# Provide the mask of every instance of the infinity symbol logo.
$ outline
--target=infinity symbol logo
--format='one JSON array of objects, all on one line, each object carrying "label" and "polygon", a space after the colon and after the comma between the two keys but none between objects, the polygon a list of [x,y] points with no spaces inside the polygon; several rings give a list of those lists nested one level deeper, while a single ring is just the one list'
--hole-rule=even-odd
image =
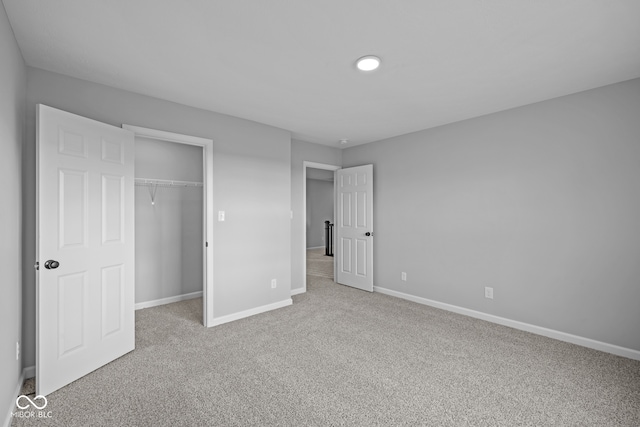
[{"label": "infinity symbol logo", "polygon": [[[36,408],[36,409],[41,410],[45,408],[47,406],[48,402],[45,396],[40,395],[36,396],[35,396],[34,400],[31,400],[28,396],[22,395],[20,395],[16,400],[16,404],[18,408],[23,410],[28,408],[30,404]],[[20,403],[21,399],[25,399],[30,403],[23,406],[22,407]],[[38,406],[38,405],[35,401],[39,400],[37,399],[41,399],[45,402],[42,406]]]}]

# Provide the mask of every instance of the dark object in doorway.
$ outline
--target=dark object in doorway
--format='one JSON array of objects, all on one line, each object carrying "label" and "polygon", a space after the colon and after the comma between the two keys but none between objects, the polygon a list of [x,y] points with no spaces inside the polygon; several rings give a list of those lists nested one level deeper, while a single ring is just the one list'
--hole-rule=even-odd
[{"label": "dark object in doorway", "polygon": [[328,256],[333,256],[333,228],[334,224],[331,224],[329,220],[325,221],[325,255]]}]

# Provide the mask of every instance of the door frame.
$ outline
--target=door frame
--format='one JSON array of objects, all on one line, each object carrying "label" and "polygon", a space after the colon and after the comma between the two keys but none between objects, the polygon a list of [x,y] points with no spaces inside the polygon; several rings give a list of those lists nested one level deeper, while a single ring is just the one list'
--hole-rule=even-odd
[{"label": "door frame", "polygon": [[135,138],[141,137],[163,141],[202,147],[203,151],[203,236],[202,244],[203,249],[203,326],[208,327],[213,326],[214,312],[213,313],[214,287],[213,236],[214,215],[213,202],[213,140],[205,138],[191,136],[132,125],[123,124],[122,128],[132,131]]},{"label": "door frame", "polygon": [[[326,170],[334,171],[334,188],[333,192],[334,206],[334,222],[336,215],[336,192],[335,171],[343,168],[340,166],[307,161],[303,161],[303,172],[302,176],[303,182],[303,203],[302,214],[303,222],[305,225],[303,229],[302,249],[303,255],[302,259],[303,283],[303,287],[301,293],[307,292],[307,278],[306,257],[307,245],[306,220],[307,214],[306,210],[307,202],[307,168]],[[336,269],[335,256],[337,256],[334,249],[334,281],[336,276]]]}]

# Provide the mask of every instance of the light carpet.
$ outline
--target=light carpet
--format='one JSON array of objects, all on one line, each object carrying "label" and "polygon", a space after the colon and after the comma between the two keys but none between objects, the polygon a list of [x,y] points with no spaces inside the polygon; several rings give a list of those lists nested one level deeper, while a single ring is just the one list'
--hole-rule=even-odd
[{"label": "light carpet", "polygon": [[200,324],[201,300],[197,299],[136,311],[136,350],[48,396],[50,419],[13,420],[13,426],[47,425],[66,426],[430,426],[640,426],[640,362],[379,294],[354,290],[318,276],[308,276],[308,292],[294,297],[294,305],[208,329]]},{"label": "light carpet", "polygon": [[326,256],[324,248],[319,248],[315,249],[308,249],[306,262],[307,268],[307,275],[310,275],[324,277],[330,279],[334,279],[334,257]]}]

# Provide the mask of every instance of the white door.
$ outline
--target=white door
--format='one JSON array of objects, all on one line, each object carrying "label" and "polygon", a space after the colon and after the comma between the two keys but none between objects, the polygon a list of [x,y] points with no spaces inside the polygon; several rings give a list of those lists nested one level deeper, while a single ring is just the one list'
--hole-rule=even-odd
[{"label": "white door", "polygon": [[336,174],[337,202],[336,254],[337,258],[337,282],[346,285],[372,292],[373,288],[373,164],[338,170]]},{"label": "white door", "polygon": [[38,394],[47,395],[134,349],[134,137],[132,132],[42,105],[38,105],[37,228],[37,258],[39,265],[37,275],[37,339],[36,384]]}]

